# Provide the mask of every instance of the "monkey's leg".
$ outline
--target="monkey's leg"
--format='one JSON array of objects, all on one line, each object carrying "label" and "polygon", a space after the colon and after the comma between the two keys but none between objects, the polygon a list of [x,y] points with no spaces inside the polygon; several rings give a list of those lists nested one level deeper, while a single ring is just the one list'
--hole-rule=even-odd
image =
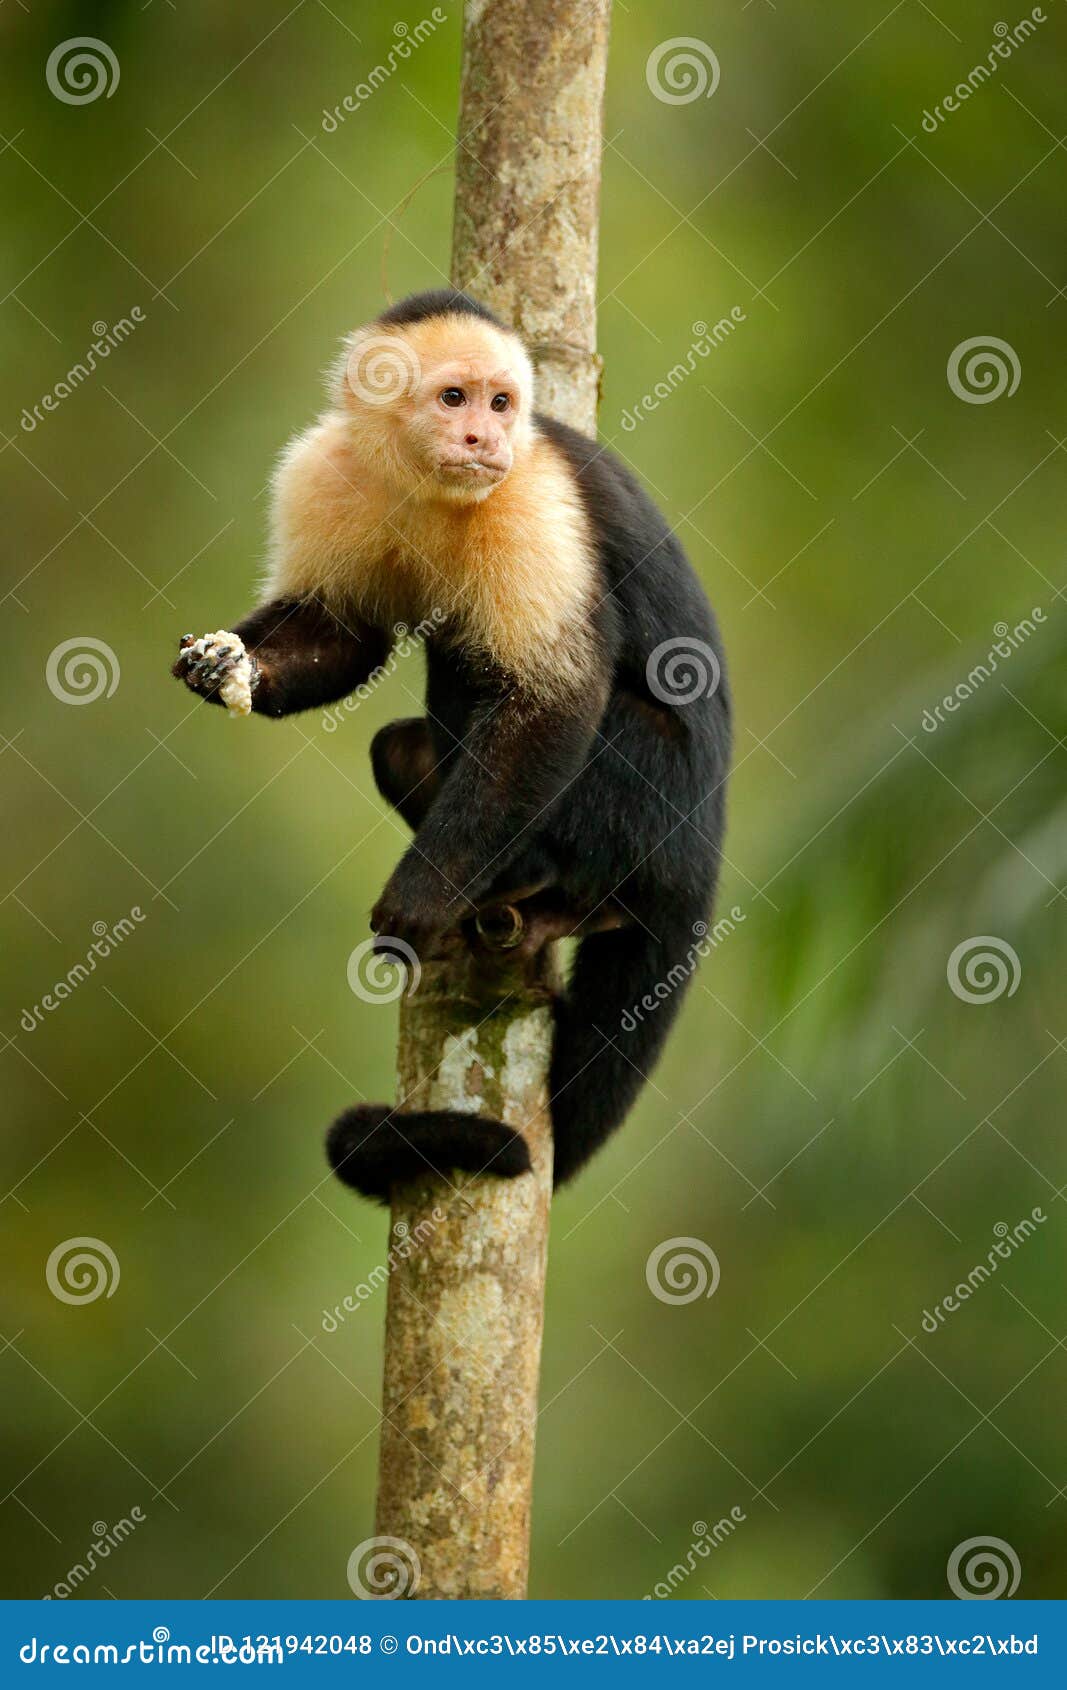
[{"label": "monkey's leg", "polygon": [[426,718],[407,718],[389,724],[376,733],[371,743],[370,752],[372,769],[379,792],[398,812],[413,830],[417,830],[441,786],[443,764],[438,759]]},{"label": "monkey's leg", "polygon": [[364,1104],[346,1110],[330,1127],[327,1137],[327,1158],[338,1177],[366,1197],[388,1204],[393,1186],[432,1172],[448,1181],[453,1170],[511,1178],[530,1171],[530,1154],[524,1137],[503,1123],[455,1111],[433,1111],[399,1114],[386,1104]]}]

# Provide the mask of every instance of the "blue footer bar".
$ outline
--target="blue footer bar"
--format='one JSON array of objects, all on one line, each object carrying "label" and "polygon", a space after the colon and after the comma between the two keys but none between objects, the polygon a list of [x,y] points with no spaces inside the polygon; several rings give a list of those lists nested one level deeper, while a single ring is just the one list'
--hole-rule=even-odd
[{"label": "blue footer bar", "polygon": [[826,1682],[945,1683],[982,1678],[1002,1684],[1067,1683],[1067,1602],[978,1601],[618,1602],[142,1601],[0,1602],[0,1682],[28,1684],[45,1678],[150,1673],[155,1676],[262,1672],[322,1683],[341,1680],[433,1685],[499,1683],[501,1670],[532,1680],[596,1683],[708,1681],[812,1685]]}]

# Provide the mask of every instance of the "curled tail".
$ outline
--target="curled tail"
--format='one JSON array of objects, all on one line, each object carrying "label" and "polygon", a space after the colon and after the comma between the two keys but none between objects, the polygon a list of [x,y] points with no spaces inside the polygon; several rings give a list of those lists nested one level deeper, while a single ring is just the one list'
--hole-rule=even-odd
[{"label": "curled tail", "polygon": [[568,989],[557,1010],[557,1027],[550,1081],[556,1187],[571,1178],[623,1120],[657,1060],[689,980],[701,958],[700,941],[707,930],[702,907],[681,902],[646,928],[638,925],[587,937],[579,945]]}]

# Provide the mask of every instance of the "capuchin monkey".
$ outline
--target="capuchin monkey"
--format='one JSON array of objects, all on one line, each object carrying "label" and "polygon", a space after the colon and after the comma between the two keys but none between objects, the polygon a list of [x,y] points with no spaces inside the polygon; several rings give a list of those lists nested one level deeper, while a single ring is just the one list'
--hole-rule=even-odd
[{"label": "capuchin monkey", "polygon": [[[458,291],[440,290],[407,298],[352,335],[332,378],[329,410],[285,449],[274,478],[269,582],[261,605],[229,631],[182,641],[174,673],[203,698],[274,718],[327,705],[363,684],[388,656],[395,624],[415,625],[438,612],[427,646],[426,715],[382,728],[370,746],[376,785],[415,833],[370,916],[378,948],[428,956],[441,936],[481,910],[522,899],[569,911],[580,938],[568,987],[558,1004],[550,1083],[556,1186],[568,1180],[622,1121],[659,1054],[707,930],[719,865],[730,742],[728,689],[716,620],[676,537],[632,476],[604,447],[535,411],[533,370],[523,343],[486,308]],[[526,1139],[509,1125],[454,1111],[407,1112],[384,1103],[349,1107],[329,1130],[328,1157],[341,1179],[369,1197],[388,1202],[392,1186],[433,1170],[520,1176],[531,1167]]]}]

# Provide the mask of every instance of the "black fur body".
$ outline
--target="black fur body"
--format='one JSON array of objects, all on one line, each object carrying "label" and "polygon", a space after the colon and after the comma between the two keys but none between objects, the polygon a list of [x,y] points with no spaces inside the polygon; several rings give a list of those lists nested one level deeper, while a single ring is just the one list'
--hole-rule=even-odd
[{"label": "black fur body", "polygon": [[[421,946],[435,922],[421,917],[428,863],[447,882],[452,920],[486,904],[543,889],[585,919],[611,907],[620,924],[580,939],[569,984],[559,1005],[550,1083],[556,1185],[568,1180],[621,1122],[655,1063],[681,1002],[714,899],[725,820],[725,793],[730,754],[730,699],[721,642],[713,612],[675,534],[628,470],[608,451],[560,422],[536,420],[572,469],[596,542],[597,600],[590,611],[602,684],[586,719],[523,696],[522,689],[469,657],[447,631],[427,640],[427,716],[393,724],[376,735],[370,752],[378,789],[416,831],[419,851],[404,858],[371,921],[377,932]],[[392,1185],[432,1168],[517,1176],[530,1166],[524,1140],[509,1127],[456,1113],[406,1114],[383,1104],[350,1108],[332,1127],[327,1150],[339,1176],[366,1194],[387,1201]],[[253,708],[273,716],[322,705],[350,692],[381,662],[388,640],[374,628],[339,624],[317,604],[279,602],[256,611],[234,629],[264,665]],[[421,295],[380,319],[386,327],[457,309],[491,315],[460,295]],[[629,1014],[668,977],[653,1013]]]}]

